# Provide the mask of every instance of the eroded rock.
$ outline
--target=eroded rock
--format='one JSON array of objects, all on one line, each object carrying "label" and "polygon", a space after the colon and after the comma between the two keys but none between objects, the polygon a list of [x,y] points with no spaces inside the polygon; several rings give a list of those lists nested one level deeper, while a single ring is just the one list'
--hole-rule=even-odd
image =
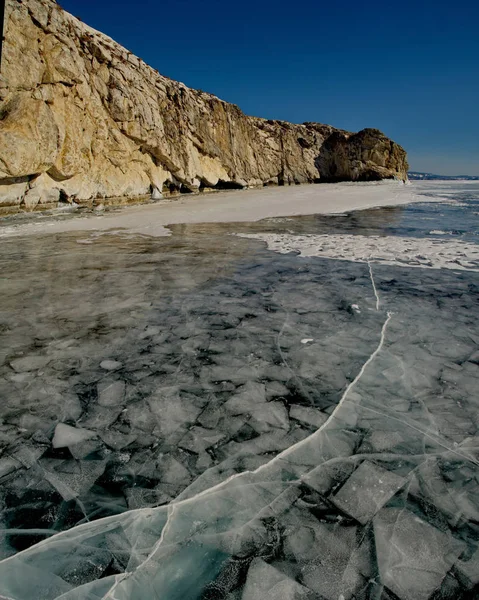
[{"label": "eroded rock", "polygon": [[237,106],[225,102],[210,94],[188,88],[183,84],[166,78],[105,35],[89,27],[59,7],[54,0],[6,0],[5,37],[0,86],[0,210],[8,206],[30,210],[54,205],[60,201],[87,202],[99,197],[142,196],[160,199],[162,193],[207,191],[213,188],[225,189],[337,180],[370,180],[386,178],[407,178],[406,152],[376,129],[369,129],[353,134],[316,123],[294,124],[245,116]]}]

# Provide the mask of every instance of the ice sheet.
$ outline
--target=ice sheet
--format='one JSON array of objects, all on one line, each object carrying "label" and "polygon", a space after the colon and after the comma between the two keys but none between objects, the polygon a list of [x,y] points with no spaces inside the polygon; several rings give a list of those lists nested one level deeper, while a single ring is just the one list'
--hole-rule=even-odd
[{"label": "ice sheet", "polygon": [[76,236],[24,238],[21,253],[15,240],[4,241],[6,280],[3,297],[0,438],[0,551],[0,595],[14,600],[159,598],[164,599],[263,598],[444,600],[477,598],[479,445],[477,441],[479,363],[478,274],[472,270],[412,268],[405,265],[317,258],[270,252],[260,241],[224,235],[224,230],[204,228],[157,240],[112,235],[81,246]]}]

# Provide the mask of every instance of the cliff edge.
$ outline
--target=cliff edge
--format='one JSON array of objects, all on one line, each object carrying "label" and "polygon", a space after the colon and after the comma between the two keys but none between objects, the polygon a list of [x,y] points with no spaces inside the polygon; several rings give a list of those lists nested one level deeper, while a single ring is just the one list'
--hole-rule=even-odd
[{"label": "cliff edge", "polygon": [[374,128],[354,134],[317,123],[294,124],[245,116],[238,107],[163,76],[107,36],[89,27],[65,11],[53,0],[7,0],[0,85],[0,212],[56,206],[63,202],[88,202],[95,198],[152,194],[158,198],[162,192],[193,192],[204,189],[350,180],[407,179],[407,166],[405,150]]}]

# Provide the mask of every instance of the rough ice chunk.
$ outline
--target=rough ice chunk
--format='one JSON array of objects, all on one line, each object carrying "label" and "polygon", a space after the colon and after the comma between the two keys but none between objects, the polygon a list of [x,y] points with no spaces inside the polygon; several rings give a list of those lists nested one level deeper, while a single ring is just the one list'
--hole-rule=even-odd
[{"label": "rough ice chunk", "polygon": [[471,588],[479,583],[479,547],[472,556],[467,560],[461,560],[456,563],[456,567],[462,577],[465,578],[465,584],[467,588]]},{"label": "rough ice chunk", "polygon": [[127,500],[129,509],[136,509],[157,506],[171,501],[176,491],[175,487],[171,490],[173,495],[167,494],[168,487],[164,485],[164,489],[147,489],[136,487],[127,489],[125,493]]},{"label": "rough ice chunk", "polygon": [[97,451],[101,448],[101,441],[97,438],[95,439],[91,439],[76,443],[68,446],[70,452],[74,458],[80,460]]},{"label": "rough ice chunk", "polygon": [[11,367],[17,372],[19,373],[31,371],[38,370],[42,368],[49,362],[50,358],[44,356],[32,355],[16,359],[10,362]]},{"label": "rough ice chunk", "polygon": [[59,415],[59,417],[62,421],[71,420],[76,422],[81,416],[83,411],[82,408],[81,403],[77,395],[72,393],[67,393],[63,395],[63,402],[61,408],[61,412]]},{"label": "rough ice chunk", "polygon": [[289,389],[281,383],[277,381],[270,381],[266,383],[266,399],[270,399],[274,397],[287,397],[290,393]]},{"label": "rough ice chunk", "polygon": [[444,514],[453,526],[457,525],[458,520],[462,517],[462,512],[455,501],[456,499],[460,502],[461,497],[465,497],[465,490],[460,494],[454,494],[454,490],[444,479],[438,461],[433,458],[422,463],[416,468],[414,474],[409,483],[408,488],[409,494],[413,496],[422,504],[433,506]]},{"label": "rough ice chunk", "polygon": [[23,445],[18,448],[12,453],[12,457],[20,462],[22,466],[26,468],[30,468],[35,465],[38,460],[42,455],[45,451],[46,447],[44,446]]},{"label": "rough ice chunk", "polygon": [[107,428],[116,421],[122,411],[122,407],[105,407],[95,404],[89,408],[86,418],[82,419],[82,424],[89,428],[103,430]]},{"label": "rough ice chunk", "polygon": [[198,417],[197,421],[205,428],[216,428],[224,416],[224,410],[217,405],[216,402],[212,401],[206,407],[203,411]]},{"label": "rough ice chunk", "polygon": [[368,461],[364,461],[353,473],[332,500],[336,506],[363,524],[368,523],[382,507],[405,483],[405,479],[383,468]]},{"label": "rough ice chunk", "polygon": [[172,386],[158,389],[156,393],[147,399],[149,407],[157,422],[160,431],[162,435],[167,436],[182,428],[195,422],[201,412],[202,409],[193,402],[197,397],[181,397],[177,387]]},{"label": "rough ice chunk", "polygon": [[87,429],[72,427],[63,423],[59,423],[56,427],[52,443],[53,448],[64,448],[90,439],[96,436],[96,433]]},{"label": "rough ice chunk", "polygon": [[268,403],[260,404],[251,411],[251,418],[249,422],[252,427],[259,433],[262,433],[268,431],[273,427],[274,428],[289,429],[289,420],[287,411],[283,403],[277,401],[273,401]]},{"label": "rough ice chunk", "polygon": [[[66,561],[62,564],[59,560],[52,564],[52,558],[55,557],[55,552],[47,551],[38,555],[36,566],[45,572],[50,569],[52,573],[73,586],[82,586],[89,583],[93,580],[100,579],[113,558],[109,550],[99,547],[95,547],[91,545],[78,545],[75,549],[75,561]],[[43,599],[50,596],[42,596]]]},{"label": "rough ice chunk", "polygon": [[184,486],[191,481],[191,476],[189,472],[180,462],[170,455],[165,455],[160,457],[157,463],[161,482],[164,483],[176,485],[182,485]]},{"label": "rough ice chunk", "polygon": [[121,404],[124,402],[125,392],[125,382],[120,380],[116,381],[104,381],[99,383],[97,387],[98,393],[98,403],[102,406],[116,406]]},{"label": "rough ice chunk", "polygon": [[52,574],[51,569],[39,568],[33,565],[30,565],[25,562],[18,562],[9,568],[8,575],[2,585],[8,590],[8,597],[0,596],[0,600],[11,600],[19,598],[23,599],[34,598],[39,598],[53,600],[72,590],[72,586],[57,575]]},{"label": "rough ice chunk", "polygon": [[322,412],[317,409],[310,407],[306,407],[298,405],[295,405],[290,408],[290,417],[300,422],[312,427],[317,428],[321,427],[328,418],[326,414]]},{"label": "rough ice chunk", "polygon": [[111,448],[115,450],[120,450],[126,447],[137,439],[137,435],[133,434],[122,433],[122,432],[110,429],[110,430],[104,432],[100,432],[100,436],[104,443]]},{"label": "rough ice chunk", "polygon": [[208,448],[216,444],[225,437],[223,433],[212,430],[210,430],[199,427],[193,427],[183,438],[179,444],[180,447],[191,451],[197,454],[201,454]]},{"label": "rough ice chunk", "polygon": [[295,600],[306,599],[310,592],[303,586],[272,566],[268,564],[259,558],[255,558],[252,562],[248,572],[246,583],[243,591],[242,600]]},{"label": "rough ice chunk", "polygon": [[201,379],[212,382],[230,381],[236,384],[246,384],[247,382],[251,382],[257,379],[260,375],[259,369],[246,365],[239,368],[235,366],[217,365],[219,366],[207,367],[203,368],[201,372]]},{"label": "rough ice chunk", "polygon": [[251,413],[258,405],[258,404],[266,401],[265,392],[265,386],[266,385],[254,382],[248,382],[238,390],[238,393],[233,396],[224,404],[224,408],[229,412],[234,415]]},{"label": "rough ice chunk", "polygon": [[0,478],[4,477],[4,476],[14,472],[19,469],[23,466],[19,461],[12,457],[5,456],[0,458]]},{"label": "rough ice chunk", "polygon": [[[307,474],[303,476],[305,483],[322,494],[324,494],[344,482],[352,471],[355,466],[345,458],[351,456],[360,439],[360,435],[356,432],[348,430],[334,429],[327,426],[321,431],[320,443],[321,463]],[[341,457],[345,460],[339,460]],[[330,462],[331,458],[335,460]]]},{"label": "rough ice chunk", "polygon": [[376,542],[376,551],[381,581],[401,600],[427,600],[435,589],[439,587],[443,579],[465,547],[464,543],[437,529],[406,509],[388,508],[378,513],[374,520],[374,530]]},{"label": "rough ice chunk", "polygon": [[232,456],[236,454],[258,454],[274,452],[278,452],[284,450],[308,435],[300,430],[295,430],[292,432],[286,432],[281,429],[275,429],[270,432],[262,434],[252,439],[239,443],[231,442],[222,448],[227,456]]},{"label": "rough ice chunk", "polygon": [[105,461],[65,461],[53,459],[47,460],[40,460],[39,464],[43,469],[45,478],[58,492],[66,501],[72,500],[89,490],[96,480],[103,474],[105,467]]},{"label": "rough ice chunk", "polygon": [[101,362],[100,365],[101,368],[108,371],[113,371],[121,368],[122,367],[122,363],[118,361],[106,359]]},{"label": "rough ice chunk", "polygon": [[159,335],[161,331],[159,327],[153,326],[148,326],[145,331],[141,333],[139,337],[140,339],[144,339],[150,337],[154,337]]},{"label": "rough ice chunk", "polygon": [[311,521],[302,527],[294,529],[289,537],[285,546],[286,552],[293,555],[301,566],[302,578],[304,585],[328,600],[338,600],[342,595],[345,600],[349,600],[355,591],[361,584],[362,578],[357,568],[350,562],[352,554],[357,547],[356,540],[357,527],[338,527],[334,524],[323,523]]},{"label": "rough ice chunk", "polygon": [[377,452],[392,451],[396,449],[404,440],[404,436],[398,432],[392,431],[372,431],[367,441],[370,445],[373,452]]},{"label": "rough ice chunk", "polygon": [[328,463],[322,464],[315,468],[303,477],[304,482],[313,489],[321,494],[326,495],[332,490],[337,489],[350,475],[354,469],[354,465],[347,462],[340,461],[330,464]]},{"label": "rough ice chunk", "polygon": [[151,433],[156,425],[156,420],[151,412],[148,404],[144,399],[138,402],[129,404],[125,410],[124,408],[124,415],[130,424],[132,428],[137,429],[143,432]]}]

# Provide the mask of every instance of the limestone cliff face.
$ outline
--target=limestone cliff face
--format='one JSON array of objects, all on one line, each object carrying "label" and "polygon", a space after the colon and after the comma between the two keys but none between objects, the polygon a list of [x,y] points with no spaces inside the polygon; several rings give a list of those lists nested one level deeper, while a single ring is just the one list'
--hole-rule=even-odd
[{"label": "limestone cliff face", "polygon": [[340,180],[362,180],[388,178],[406,178],[407,166],[405,151],[378,131],[370,129],[354,134],[316,123],[294,124],[245,116],[237,106],[225,102],[210,94],[190,89],[183,84],[164,77],[111,39],[89,27],[59,7],[54,0],[6,0],[5,37],[0,84],[0,207],[32,208],[71,201],[84,202],[100,197],[132,196],[169,191],[195,191],[203,189]]}]

